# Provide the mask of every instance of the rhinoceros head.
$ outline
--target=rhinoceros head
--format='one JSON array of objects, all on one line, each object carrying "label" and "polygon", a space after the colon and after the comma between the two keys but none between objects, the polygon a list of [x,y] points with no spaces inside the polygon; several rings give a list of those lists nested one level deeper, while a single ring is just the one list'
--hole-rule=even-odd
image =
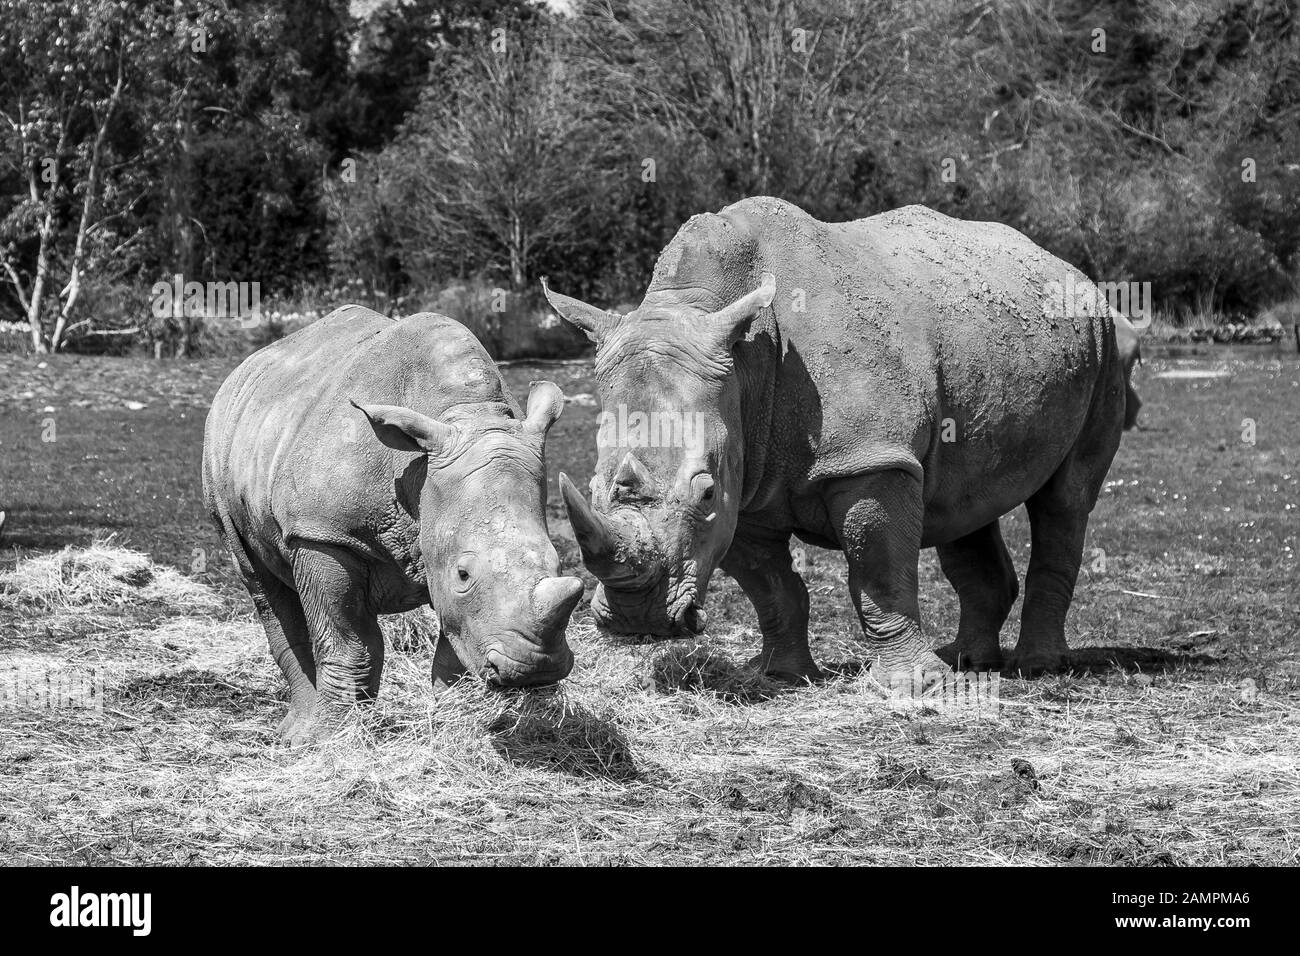
[{"label": "rhinoceros head", "polygon": [[565,637],[569,616],[584,590],[579,578],[559,576],[559,557],[549,538],[545,515],[546,481],[544,442],[547,431],[560,414],[564,400],[559,388],[548,381],[533,384],[524,421],[494,416],[438,420],[403,407],[384,405],[356,405],[365,413],[380,441],[396,450],[425,452],[427,469],[419,504],[419,540],[431,602],[438,611],[442,630],[465,668],[496,685],[523,686],[551,683],[568,675],[574,659]]},{"label": "rhinoceros head", "polygon": [[590,505],[563,473],[559,483],[586,566],[601,580],[590,605],[598,623],[613,631],[671,637],[700,632],[705,624],[703,605],[710,575],[730,546],[739,511],[744,465],[744,446],[740,439],[741,395],[730,350],[754,315],[772,302],[776,279],[765,272],[758,287],[723,309],[710,311],[681,293],[651,293],[637,310],[624,317],[545,290],[552,307],[597,343],[595,370],[602,407],[596,471],[590,485]]}]

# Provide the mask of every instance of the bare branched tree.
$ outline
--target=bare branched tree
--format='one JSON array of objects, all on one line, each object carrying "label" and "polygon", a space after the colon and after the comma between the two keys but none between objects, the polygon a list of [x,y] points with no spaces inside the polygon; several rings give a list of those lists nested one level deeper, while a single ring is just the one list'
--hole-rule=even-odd
[{"label": "bare branched tree", "polygon": [[515,290],[523,290],[533,277],[534,262],[542,249],[555,255],[580,238],[582,226],[594,213],[605,175],[591,159],[600,147],[598,128],[579,91],[573,68],[547,40],[524,45],[506,37],[503,50],[486,44],[458,66],[454,96],[444,100],[429,98],[420,105],[409,136],[401,141],[397,191],[406,198],[401,217],[408,261],[428,272],[457,271],[467,263],[497,264]]}]

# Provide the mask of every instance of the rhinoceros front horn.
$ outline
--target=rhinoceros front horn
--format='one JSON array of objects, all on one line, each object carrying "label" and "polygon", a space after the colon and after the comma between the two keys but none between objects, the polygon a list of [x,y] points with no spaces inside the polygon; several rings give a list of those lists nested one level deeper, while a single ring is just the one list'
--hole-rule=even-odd
[{"label": "rhinoceros front horn", "polygon": [[559,484],[570,522],[583,555],[584,562],[596,576],[604,576],[616,567],[617,533],[610,521],[595,511],[563,472],[559,474]]},{"label": "rhinoceros front horn", "polygon": [[544,579],[535,586],[532,597],[533,610],[539,638],[547,650],[555,650],[563,646],[566,627],[573,609],[583,594],[583,586],[581,580],[575,577],[553,577]]}]

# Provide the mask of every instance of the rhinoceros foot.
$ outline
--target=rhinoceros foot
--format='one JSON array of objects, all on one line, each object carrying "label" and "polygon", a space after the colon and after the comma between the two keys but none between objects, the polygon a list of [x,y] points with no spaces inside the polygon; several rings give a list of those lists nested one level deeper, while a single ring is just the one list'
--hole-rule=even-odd
[{"label": "rhinoceros foot", "polygon": [[935,654],[954,671],[965,672],[1000,671],[1004,669],[1005,661],[1001,650],[978,652],[973,653],[969,650],[959,650],[956,641],[935,648]]},{"label": "rhinoceros foot", "polygon": [[325,710],[315,709],[311,712],[291,709],[281,723],[279,729],[281,744],[292,749],[296,749],[317,744],[338,732],[342,727],[346,719],[347,711],[342,708],[333,708]]},{"label": "rhinoceros foot", "polygon": [[748,666],[758,670],[767,677],[778,681],[797,684],[816,683],[824,681],[824,675],[809,653],[792,652],[787,654],[765,652],[757,655],[748,661]]},{"label": "rhinoceros foot", "polygon": [[1072,667],[1071,657],[1067,651],[1039,651],[1029,653],[1013,653],[1007,658],[1002,671],[1003,675],[1008,677],[1030,679],[1054,673],[1068,672]]},{"label": "rhinoceros foot", "polygon": [[310,715],[295,711],[291,709],[280,723],[278,730],[281,743],[291,748],[297,748],[310,745],[318,740]]},{"label": "rhinoceros foot", "polygon": [[924,651],[905,661],[896,658],[885,660],[879,658],[871,663],[869,673],[872,679],[893,697],[910,697],[919,699],[951,677],[952,672],[949,666],[933,652]]}]

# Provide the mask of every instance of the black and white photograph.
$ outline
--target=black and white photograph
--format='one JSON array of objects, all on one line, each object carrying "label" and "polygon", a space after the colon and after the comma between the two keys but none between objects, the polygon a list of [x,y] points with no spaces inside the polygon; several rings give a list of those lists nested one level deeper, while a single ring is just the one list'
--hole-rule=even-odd
[{"label": "black and white photograph", "polygon": [[[0,0],[0,865],[16,887],[42,868],[33,925],[143,937],[178,920],[159,872],[208,871],[213,887],[281,886],[261,868],[350,868],[335,886],[363,891],[368,867],[1041,867],[1102,881],[1078,899],[1075,926],[1117,937],[1168,927],[1242,941],[1265,922],[1234,873],[1300,864],[1300,3],[1272,0]],[[1054,877],[1019,877],[1002,893],[1051,896]]]}]

